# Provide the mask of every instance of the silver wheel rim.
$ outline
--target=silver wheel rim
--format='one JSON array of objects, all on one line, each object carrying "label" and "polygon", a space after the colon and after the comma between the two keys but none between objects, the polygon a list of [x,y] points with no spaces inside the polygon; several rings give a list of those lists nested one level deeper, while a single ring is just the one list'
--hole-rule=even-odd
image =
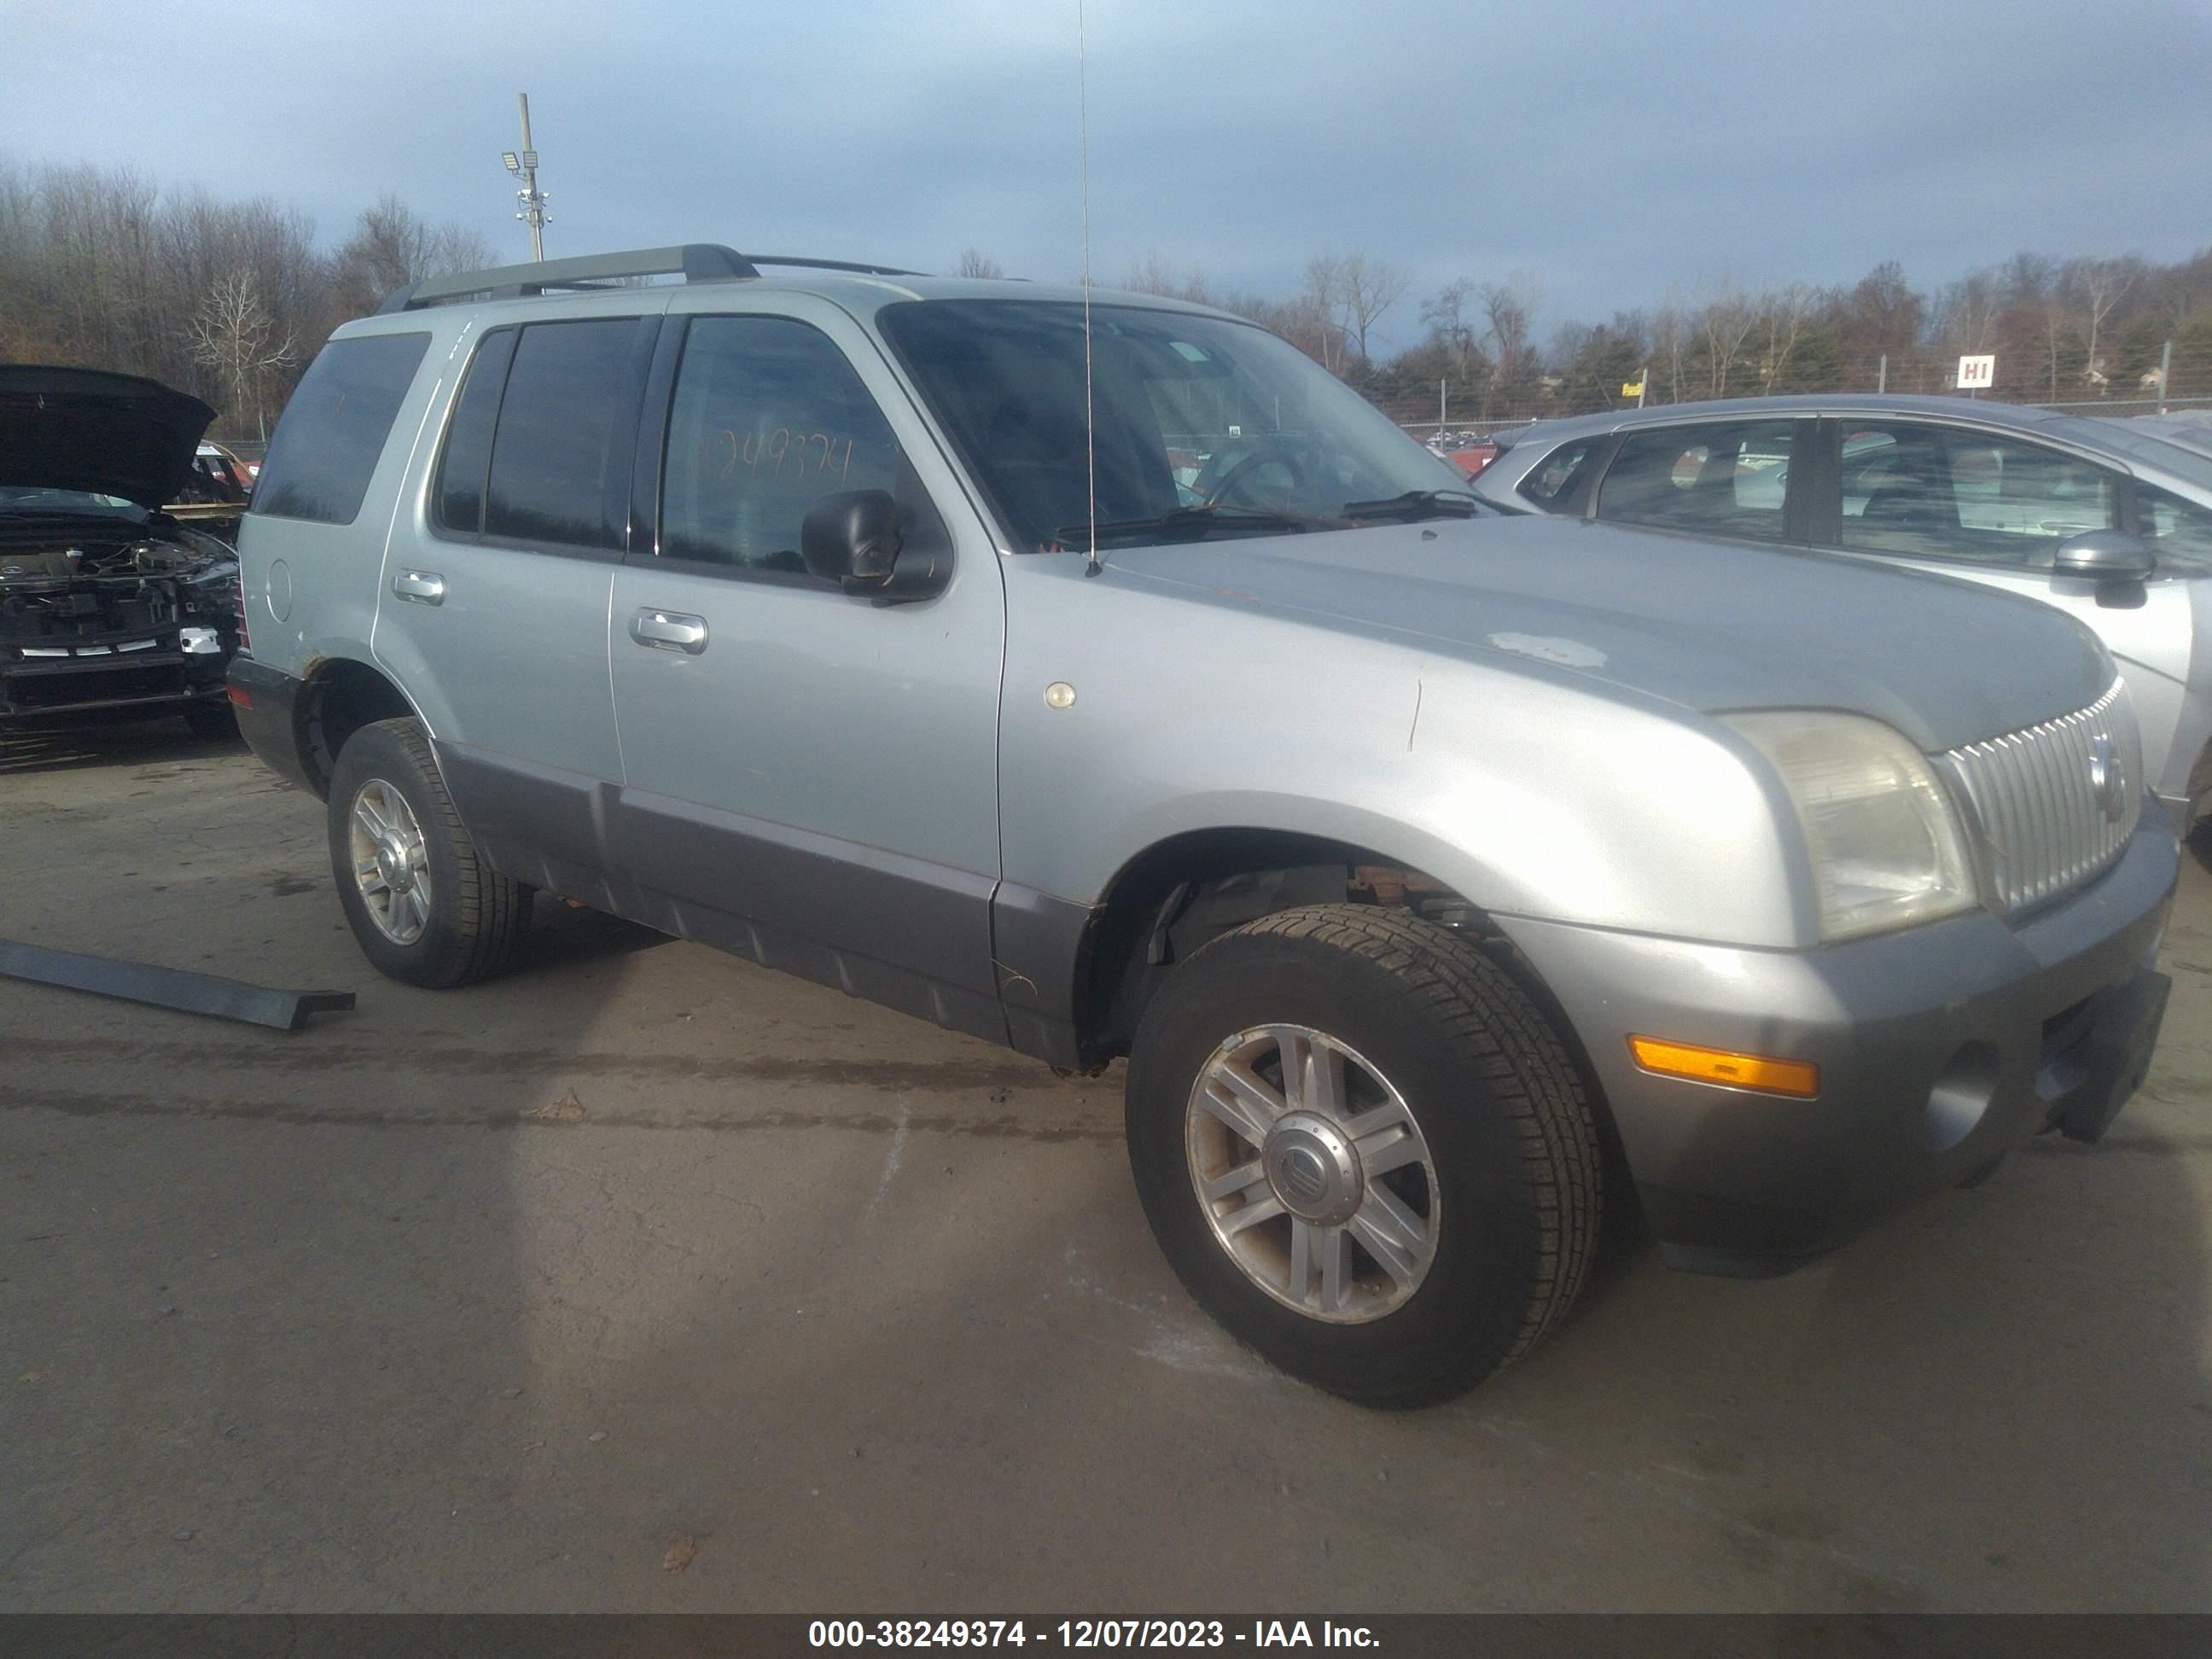
[{"label": "silver wheel rim", "polygon": [[1188,1168],[1199,1203],[1216,1241],[1250,1281],[1279,1302],[1318,1322],[1365,1323],[1395,1311],[1419,1290],[1434,1259],[1440,1211],[1437,1170],[1425,1138],[1401,1093],[1382,1072],[1353,1048],[1310,1027],[1274,1024],[1241,1030],[1223,1041],[1200,1071],[1185,1113]]},{"label": "silver wheel rim", "polygon": [[382,779],[370,779],[355,793],[349,816],[349,850],[356,881],[367,913],[381,934],[397,945],[410,945],[421,939],[429,917],[433,892],[424,840],[417,820],[398,788]]}]

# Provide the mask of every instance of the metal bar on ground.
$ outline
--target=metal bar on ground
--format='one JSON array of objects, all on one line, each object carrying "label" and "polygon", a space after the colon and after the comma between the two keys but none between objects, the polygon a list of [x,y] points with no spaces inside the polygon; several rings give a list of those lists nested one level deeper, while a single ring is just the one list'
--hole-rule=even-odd
[{"label": "metal bar on ground", "polygon": [[281,990],[205,974],[0,940],[0,975],[58,986],[171,1009],[296,1031],[312,1013],[351,1011],[356,1005],[353,992]]}]

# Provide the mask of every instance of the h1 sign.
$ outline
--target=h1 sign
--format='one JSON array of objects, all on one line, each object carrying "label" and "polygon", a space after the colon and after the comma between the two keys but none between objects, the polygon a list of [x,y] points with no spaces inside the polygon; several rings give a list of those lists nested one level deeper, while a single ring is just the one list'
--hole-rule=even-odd
[{"label": "h1 sign", "polygon": [[1976,356],[1963,356],[1959,359],[1955,384],[1959,390],[1989,388],[1994,382],[1994,355]]}]

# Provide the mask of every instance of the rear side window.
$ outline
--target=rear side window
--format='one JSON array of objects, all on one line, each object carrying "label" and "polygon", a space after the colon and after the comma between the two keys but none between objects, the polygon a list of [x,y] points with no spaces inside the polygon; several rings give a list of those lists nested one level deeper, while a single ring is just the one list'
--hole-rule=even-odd
[{"label": "rear side window", "polygon": [[1601,486],[1597,516],[1605,520],[1725,536],[1776,541],[1784,538],[1784,502],[1792,432],[1791,422],[1766,420],[1632,431],[1624,440]]},{"label": "rear side window", "polygon": [[428,346],[427,332],[363,337],[332,342],[319,354],[285,409],[260,474],[252,506],[254,514],[348,525],[356,517],[396,416]]},{"label": "rear side window", "polygon": [[483,530],[486,536],[583,547],[619,547],[626,520],[630,445],[653,321],[628,318],[531,325],[520,330],[500,404],[486,486]]},{"label": "rear side window", "polygon": [[900,457],[896,438],[862,381],[832,340],[805,324],[774,317],[696,318],[690,326],[671,407],[663,488],[661,556],[758,570],[805,574],[799,536],[805,514],[827,495],[866,489],[896,492]]},{"label": "rear side window", "polygon": [[435,521],[443,528],[474,536],[482,531],[486,479],[491,456],[495,424],[516,336],[511,328],[488,332],[479,344],[470,364],[449,422],[434,492]]},{"label": "rear side window", "polygon": [[1586,472],[1597,444],[1595,440],[1570,443],[1553,452],[1529,472],[1519,486],[1520,493],[1535,501],[1547,506],[1559,501]]}]

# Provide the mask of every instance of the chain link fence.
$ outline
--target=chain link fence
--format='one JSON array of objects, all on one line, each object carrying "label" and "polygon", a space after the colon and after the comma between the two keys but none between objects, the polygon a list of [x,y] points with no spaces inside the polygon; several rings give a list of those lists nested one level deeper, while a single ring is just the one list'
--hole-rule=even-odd
[{"label": "chain link fence", "polygon": [[2139,350],[2093,374],[2078,362],[2062,360],[2054,367],[2046,354],[1997,353],[1988,386],[1962,392],[1958,384],[1960,359],[1957,354],[1918,352],[1813,365],[1784,357],[1780,374],[1767,374],[1758,362],[1738,362],[1721,374],[1704,362],[1653,361],[1641,371],[1642,399],[1634,393],[1640,374],[1635,363],[1599,384],[1589,373],[1542,376],[1510,392],[1474,383],[1430,382],[1419,388],[1364,388],[1362,394],[1401,428],[1423,439],[1442,434],[1482,437],[1547,418],[1722,398],[1822,392],[1956,395],[2087,415],[2121,416],[2212,410],[2212,346],[2173,340],[2145,357]]}]

